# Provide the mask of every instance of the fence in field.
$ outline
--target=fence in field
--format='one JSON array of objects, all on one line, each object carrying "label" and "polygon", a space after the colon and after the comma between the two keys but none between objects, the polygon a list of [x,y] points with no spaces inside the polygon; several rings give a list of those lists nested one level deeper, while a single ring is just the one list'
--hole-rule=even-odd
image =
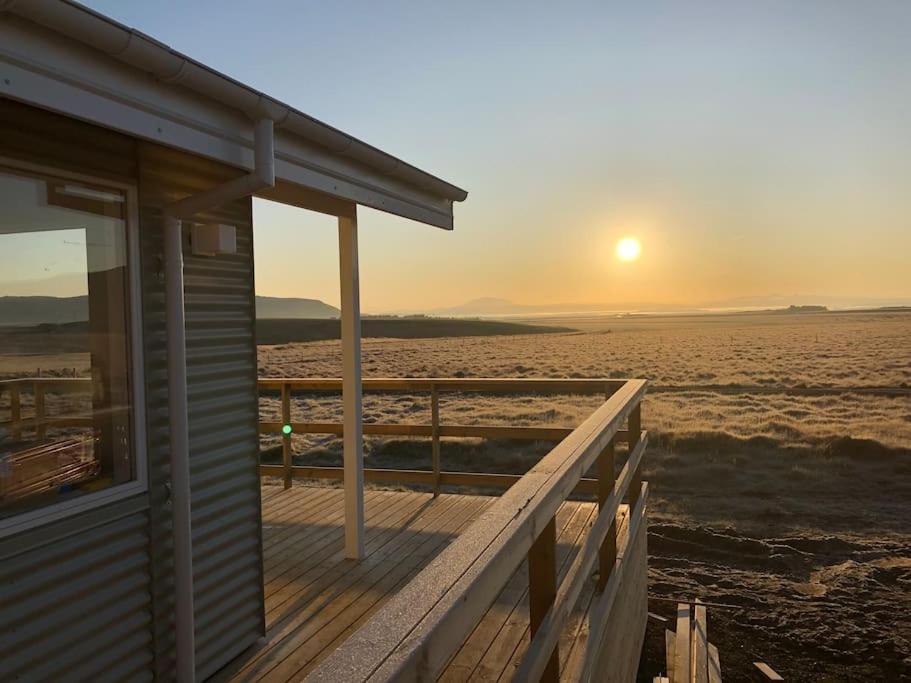
[{"label": "fence in field", "polygon": [[[477,393],[511,395],[547,394],[598,395],[608,398],[625,385],[625,381],[615,379],[391,378],[363,379],[363,393],[391,393],[428,394],[430,399],[430,423],[363,424],[364,435],[422,437],[430,440],[427,469],[384,469],[367,467],[364,472],[366,481],[426,485],[438,492],[441,486],[467,486],[505,489],[518,482],[522,475],[504,473],[445,471],[441,465],[441,439],[467,437],[557,442],[572,434],[573,428],[552,426],[461,425],[441,423],[440,396],[445,393]],[[292,398],[294,394],[341,394],[342,379],[260,378],[257,383],[260,394],[278,394],[280,401],[281,421],[259,420],[259,433],[280,435],[282,442],[282,465],[260,464],[260,475],[281,477],[287,489],[294,479],[317,479],[342,480],[343,467],[293,465],[292,435],[310,434],[343,435],[342,423],[292,420]],[[39,441],[47,436],[48,429],[58,427],[91,427],[93,423],[91,415],[50,414],[46,406],[47,395],[90,394],[93,380],[86,378],[57,378],[39,377],[0,381],[0,397],[8,392],[10,419],[0,423],[16,441],[30,430]],[[576,492],[594,495],[598,490],[597,480],[582,476],[576,486]],[[622,441],[628,437],[621,429],[616,437]],[[31,396],[30,407],[24,400]]]},{"label": "fence in field", "polygon": [[[626,384],[625,380],[606,379],[398,378],[363,379],[363,393],[389,393],[430,394],[430,422],[390,424],[363,423],[364,435],[422,437],[430,439],[428,469],[394,469],[364,468],[366,481],[428,485],[437,493],[442,485],[506,488],[518,482],[522,475],[514,474],[444,471],[441,466],[441,439],[449,437],[471,437],[558,442],[573,433],[573,428],[548,426],[459,425],[440,423],[440,395],[446,393],[474,393],[516,395],[543,394],[601,395],[607,399]],[[342,480],[343,467],[293,466],[292,434],[316,434],[343,435],[342,423],[292,421],[291,406],[292,394],[340,394],[342,386],[341,379],[260,378],[259,391],[280,395],[281,421],[259,421],[260,433],[282,435],[282,465],[260,465],[261,474],[282,477],[287,489],[294,478]],[[599,490],[595,479],[581,478],[576,487],[577,491],[594,495]],[[624,441],[628,436],[621,429],[617,438]]]}]

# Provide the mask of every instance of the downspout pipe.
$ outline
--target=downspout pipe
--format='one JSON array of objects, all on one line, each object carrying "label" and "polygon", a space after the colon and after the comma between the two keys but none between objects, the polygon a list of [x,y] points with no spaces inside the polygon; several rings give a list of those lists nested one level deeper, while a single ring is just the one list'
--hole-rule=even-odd
[{"label": "downspout pipe", "polygon": [[164,207],[164,232],[167,333],[171,504],[174,550],[176,672],[179,683],[193,683],[195,679],[195,629],[189,443],[183,256],[182,222],[198,213],[253,194],[261,189],[274,185],[274,123],[270,118],[255,121],[254,153],[255,164],[252,172]]}]

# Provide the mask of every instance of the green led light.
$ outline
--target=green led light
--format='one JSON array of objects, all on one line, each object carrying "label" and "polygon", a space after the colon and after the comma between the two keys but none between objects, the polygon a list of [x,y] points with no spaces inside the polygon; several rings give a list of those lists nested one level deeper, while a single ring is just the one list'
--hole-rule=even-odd
[{"label": "green led light", "polygon": [[284,424],[282,428],[282,433],[286,435],[290,435],[292,432],[292,426],[289,424]]}]

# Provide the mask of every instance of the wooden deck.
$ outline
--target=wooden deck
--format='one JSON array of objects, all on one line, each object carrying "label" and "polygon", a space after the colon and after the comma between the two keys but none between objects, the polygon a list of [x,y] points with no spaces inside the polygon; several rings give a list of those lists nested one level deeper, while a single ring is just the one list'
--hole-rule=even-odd
[{"label": "wooden deck", "polygon": [[[343,490],[296,485],[289,490],[263,483],[263,533],[267,637],[261,646],[239,658],[216,676],[216,681],[281,681],[300,680],[359,627],[367,618],[408,582],[497,498],[486,496],[442,494],[436,499],[427,493],[367,490],[366,495],[366,558],[359,563],[343,559]],[[441,676],[442,681],[509,680],[529,641],[528,585],[527,564],[522,564]],[[587,529],[596,517],[596,504],[570,501],[563,503],[557,514],[557,561],[561,575],[569,568]],[[594,592],[594,581],[589,581],[560,643],[561,670],[570,671],[581,648],[574,647],[587,629],[585,615]],[[621,533],[627,508],[620,510]]]}]

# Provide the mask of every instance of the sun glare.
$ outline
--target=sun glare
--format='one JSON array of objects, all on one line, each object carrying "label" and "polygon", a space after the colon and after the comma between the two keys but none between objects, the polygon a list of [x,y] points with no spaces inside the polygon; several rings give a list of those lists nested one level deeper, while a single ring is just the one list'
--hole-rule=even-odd
[{"label": "sun glare", "polygon": [[629,262],[637,260],[641,253],[641,247],[640,242],[636,239],[631,237],[627,237],[620,240],[616,246],[616,256],[620,261]]}]

